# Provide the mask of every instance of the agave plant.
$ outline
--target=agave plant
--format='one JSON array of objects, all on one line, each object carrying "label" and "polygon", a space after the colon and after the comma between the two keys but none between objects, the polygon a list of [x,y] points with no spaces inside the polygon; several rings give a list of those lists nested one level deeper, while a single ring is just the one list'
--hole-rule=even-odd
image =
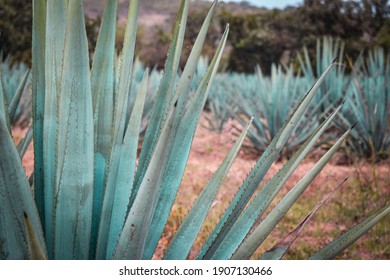
[{"label": "agave plant", "polygon": [[0,112],[8,113],[8,118],[11,126],[20,125],[24,126],[30,124],[31,112],[31,92],[29,87],[30,71],[24,63],[22,63],[11,65],[11,60],[8,56],[0,65],[0,108]]},{"label": "agave plant", "polygon": [[390,82],[388,78],[390,75],[390,59],[381,48],[377,48],[368,52],[368,58],[364,60],[361,56],[353,67],[353,73],[354,77],[351,86],[351,92],[347,101],[346,107],[336,122],[339,128],[343,129],[353,122],[358,122],[356,129],[351,134],[347,142],[353,154],[374,160],[389,156],[390,138],[389,120],[390,114]]},{"label": "agave plant", "polygon": [[209,128],[219,133],[223,132],[225,125],[230,119],[232,119],[237,110],[237,106],[234,101],[234,96],[239,93],[236,91],[239,84],[237,80],[236,75],[231,73],[219,73],[215,78],[207,101],[206,108],[211,112],[211,116],[206,118],[209,124]]},{"label": "agave plant", "polygon": [[[256,74],[255,79],[256,87],[253,91],[246,90],[236,96],[234,100],[238,108],[235,119],[242,124],[252,116],[255,116],[253,123],[253,127],[248,134],[253,147],[259,151],[263,151],[266,149],[290,115],[298,101],[302,99],[304,91],[310,84],[307,78],[294,75],[293,66],[288,67],[288,68],[273,64],[271,68],[271,76],[267,77],[263,75],[260,66],[256,66]],[[318,126],[320,117],[319,109],[323,102],[319,102],[311,105],[299,121],[296,128],[291,135],[289,140],[283,148],[282,155],[290,157]]]},{"label": "agave plant", "polygon": [[[140,131],[141,135],[143,134],[146,129],[149,120],[153,105],[154,101],[162,75],[161,71],[160,71],[155,68],[149,72],[148,85],[143,112]],[[146,69],[140,60],[137,57],[134,62],[132,78],[131,85],[131,90],[129,94],[128,106],[127,115],[126,119],[128,120],[130,117],[137,93],[141,87],[144,76]]]},{"label": "agave plant", "polygon": [[330,37],[324,37],[321,39],[317,39],[315,62],[315,66],[312,66],[311,60],[307,48],[303,48],[303,56],[298,53],[298,58],[304,77],[310,80],[314,79],[320,76],[332,60],[333,61],[336,57],[338,62],[335,68],[329,75],[322,85],[316,98],[316,102],[321,104],[320,110],[324,112],[328,107],[333,105],[342,99],[349,95],[351,80],[351,76],[346,74],[346,65],[344,61],[344,44],[341,40]]},{"label": "agave plant", "polygon": [[[142,146],[141,154],[137,160],[138,138],[149,73],[146,71],[128,120],[126,114],[131,86],[138,5],[138,1],[130,1],[124,46],[120,60],[118,83],[115,82],[114,42],[116,13],[118,1],[107,1],[91,72],[85,31],[82,1],[55,1],[33,0],[33,119],[35,160],[32,191],[26,177],[19,154],[14,145],[4,116],[0,114],[0,226],[0,258],[5,259],[51,258],[57,259],[151,259],[168,217],[182,178],[195,130],[218,66],[228,33],[228,25],[209,67],[195,92],[190,92],[190,84],[216,3],[212,4],[180,78],[177,74],[188,10],[189,0],[182,0],[163,75],[159,86]],[[198,259],[247,258],[320,171],[352,129],[346,132],[302,180],[288,194],[265,219],[268,223],[255,225],[288,178],[338,112],[340,106],[323,122],[272,180],[249,202],[268,169],[281,151],[332,65],[331,64],[298,105],[295,111],[277,134],[250,173],[201,251]],[[168,259],[186,258],[214,198],[250,126],[249,122],[219,168],[207,184],[177,232],[164,257]],[[329,244],[325,249],[337,254],[372,226],[379,219],[390,212],[389,205],[374,218],[370,218],[342,236],[338,245]],[[324,258],[330,255],[320,254]]]}]

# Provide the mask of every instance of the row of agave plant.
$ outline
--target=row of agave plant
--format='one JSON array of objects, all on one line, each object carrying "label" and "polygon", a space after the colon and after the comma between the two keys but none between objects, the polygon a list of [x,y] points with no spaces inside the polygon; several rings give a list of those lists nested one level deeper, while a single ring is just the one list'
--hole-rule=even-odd
[{"label": "row of agave plant", "polygon": [[[254,115],[253,126],[248,133],[251,148],[264,151],[290,114],[312,81],[318,78],[336,56],[339,61],[319,89],[315,102],[302,118],[283,149],[282,154],[288,157],[308,138],[328,108],[345,98],[346,103],[333,124],[341,131],[358,121],[357,127],[347,139],[348,154],[374,160],[389,156],[390,138],[389,120],[390,104],[390,80],[386,78],[390,75],[389,55],[384,54],[383,49],[375,49],[369,52],[365,60],[362,55],[353,65],[349,62],[352,73],[345,74],[348,64],[344,58],[343,45],[340,41],[325,37],[317,42],[316,69],[313,68],[307,49],[303,48],[303,55],[298,55],[301,74],[297,74],[293,66],[272,65],[270,77],[263,75],[261,68],[257,65],[254,75],[235,73],[216,73],[205,107],[211,112],[211,117],[205,115],[210,128],[221,133],[229,119],[235,119],[243,126]],[[8,105],[19,104],[17,110],[9,117],[12,125],[28,124],[31,117],[31,95],[25,93],[27,75],[28,71],[25,65],[21,64],[11,70],[7,61],[2,64],[3,87]],[[161,71],[153,69],[150,74],[145,106],[140,133],[144,132],[148,123],[153,102],[162,76]],[[199,57],[190,90],[194,91],[208,67],[208,58]],[[137,58],[134,64],[131,91],[136,93],[140,86],[145,68]],[[335,133],[326,133],[324,141],[337,139]],[[128,108],[133,106],[135,93],[130,93],[128,101]],[[127,119],[132,111],[128,109]]]},{"label": "row of agave plant", "polygon": [[[181,183],[195,131],[219,64],[229,31],[228,25],[213,58],[195,90],[190,90],[206,34],[218,1],[212,4],[190,53],[184,70],[178,76],[178,70],[189,6],[189,0],[182,0],[165,66],[149,115],[149,122],[143,137],[142,148],[138,158],[137,151],[150,73],[145,69],[139,88],[133,86],[134,53],[139,1],[130,1],[124,44],[119,63],[115,63],[115,35],[118,0],[107,1],[91,69],[81,0],[61,1],[33,0],[32,80],[33,122],[29,133],[16,148],[13,141],[10,118],[11,111],[1,90],[0,103],[0,259],[150,259],[153,255]],[[266,173],[286,145],[289,136],[293,133],[327,75],[335,64],[334,60],[306,93],[259,158],[198,254],[197,259],[249,259],[331,158],[352,131],[351,126],[302,179],[265,215],[266,211],[295,169],[339,113],[342,105],[335,105],[302,144],[298,150],[279,171],[260,191],[256,192]],[[164,255],[163,259],[186,259],[218,191],[254,120],[251,117],[222,163],[204,188],[179,228]],[[311,256],[310,259],[328,259],[337,255],[388,214],[390,209],[388,204]],[[262,259],[281,259],[307,222],[330,196],[332,192],[281,242],[261,256]],[[32,136],[34,147],[34,170],[30,181],[26,176],[21,160]]]},{"label": "row of agave plant", "polygon": [[[290,156],[310,135],[329,107],[334,105],[341,100],[345,100],[345,104],[336,118],[334,124],[341,131],[357,122],[356,127],[348,138],[346,147],[350,155],[375,160],[389,156],[390,140],[390,55],[380,48],[369,51],[366,57],[361,56],[353,63],[344,56],[344,47],[341,41],[326,37],[317,41],[316,68],[313,67],[306,47],[298,58],[300,71],[297,75],[293,66],[272,65],[270,77],[262,75],[261,67],[257,67],[254,75],[246,75],[235,73],[220,74],[220,81],[217,77],[209,96],[209,108],[212,114],[211,127],[221,132],[225,123],[232,117],[242,124],[254,114],[253,128],[248,132],[251,143],[257,150],[264,151],[303,95],[303,89],[307,87],[311,81],[319,77],[335,57],[338,62],[320,87],[314,103],[301,120],[283,151],[285,155]],[[323,140],[335,140],[336,135],[329,132]]]}]

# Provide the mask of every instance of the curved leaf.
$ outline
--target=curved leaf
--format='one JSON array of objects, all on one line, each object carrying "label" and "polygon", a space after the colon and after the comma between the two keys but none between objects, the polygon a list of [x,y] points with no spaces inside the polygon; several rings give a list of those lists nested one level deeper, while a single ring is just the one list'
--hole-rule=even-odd
[{"label": "curved leaf", "polygon": [[31,220],[31,226],[35,232],[35,238],[44,252],[46,250],[43,233],[38,214],[30,187],[19,155],[14,144],[3,116],[0,116],[0,153],[1,157],[0,164],[0,253],[0,259],[26,259],[31,258],[28,249],[28,231],[25,226],[24,221],[24,215],[27,214]]},{"label": "curved leaf", "polygon": [[211,257],[220,244],[243,210],[257,188],[266,173],[276,158],[277,158],[288,138],[295,128],[297,123],[304,113],[314,96],[317,90],[334,64],[332,63],[310,89],[289,118],[282,127],[257,162],[238,191],[225,212],[202,248],[196,259],[207,259]]},{"label": "curved leaf", "polygon": [[213,175],[196,200],[194,204],[177,231],[164,256],[164,259],[185,259],[190,251],[191,248],[211,206],[213,201],[225,178],[244,140],[253,119],[253,117],[246,126],[226,157]]},{"label": "curved leaf", "polygon": [[256,250],[269,234],[275,226],[291,207],[303,192],[315,178],[335,153],[349,134],[352,128],[350,128],[327,152],[314,166],[286,195],[264,219],[246,238],[241,244],[233,255],[231,259],[249,259]]},{"label": "curved leaf", "polygon": [[386,206],[377,213],[367,218],[363,221],[351,229],[346,232],[341,236],[319,251],[309,258],[313,260],[318,259],[316,260],[332,259],[353,243],[375,225],[383,218],[387,216],[390,212],[390,206]]},{"label": "curved leaf", "polygon": [[307,223],[314,215],[321,206],[327,202],[334,193],[336,191],[341,187],[348,178],[345,178],[339,185],[323,198],[321,202],[319,202],[316,206],[300,223],[296,228],[292,231],[281,241],[266,252],[260,257],[260,260],[274,260],[281,259],[290,247],[293,242],[295,241],[300,234]]}]

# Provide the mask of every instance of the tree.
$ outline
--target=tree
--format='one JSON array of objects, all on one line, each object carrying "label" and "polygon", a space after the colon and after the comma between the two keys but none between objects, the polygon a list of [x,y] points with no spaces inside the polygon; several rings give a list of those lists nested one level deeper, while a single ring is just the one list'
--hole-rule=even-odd
[{"label": "tree", "polygon": [[4,56],[11,55],[15,61],[22,61],[31,64],[31,57],[32,11],[32,5],[31,1],[17,0],[0,0],[0,49],[3,53]]}]

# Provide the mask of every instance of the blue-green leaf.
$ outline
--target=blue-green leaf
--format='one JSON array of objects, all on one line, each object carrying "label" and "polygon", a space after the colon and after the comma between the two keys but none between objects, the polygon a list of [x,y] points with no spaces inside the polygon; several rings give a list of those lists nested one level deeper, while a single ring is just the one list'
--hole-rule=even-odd
[{"label": "blue-green leaf", "polygon": [[57,171],[58,185],[55,197],[55,259],[87,259],[89,255],[89,249],[91,229],[93,193],[93,164],[94,160],[92,99],[91,94],[88,45],[85,28],[83,9],[81,0],[69,2],[67,17],[66,39],[64,51],[64,60],[59,104],[58,159],[58,167]]},{"label": "blue-green leaf", "polygon": [[253,119],[251,119],[231,149],[226,157],[202,191],[184,220],[177,231],[164,256],[164,259],[185,259],[190,251],[191,248],[211,206],[213,201],[223,182],[244,140]]},{"label": "blue-green leaf", "polygon": [[4,118],[0,115],[0,153],[1,157],[0,164],[0,253],[0,259],[28,259],[31,257],[28,248],[28,231],[25,226],[24,221],[24,215],[27,214],[30,218],[31,224],[31,228],[35,233],[36,242],[40,244],[42,251],[46,251],[43,233],[38,214],[30,187],[19,155],[13,142]]},{"label": "blue-green leaf", "polygon": [[27,83],[28,79],[30,75],[30,70],[27,70],[18,87],[12,100],[9,105],[8,111],[10,120],[13,120],[15,116],[16,112],[18,106],[23,93]]},{"label": "blue-green leaf", "polygon": [[136,166],[139,132],[147,89],[148,82],[149,70],[147,69],[144,75],[139,92],[136,98],[123,143],[122,151],[118,171],[117,185],[115,189],[114,202],[115,200],[112,211],[112,217],[108,237],[107,258],[111,259],[114,250],[118,240],[126,219],[128,206],[132,190]]},{"label": "blue-green leaf", "polygon": [[173,104],[170,104],[176,81],[177,74],[181,53],[183,43],[188,12],[188,4],[189,0],[182,0],[178,18],[175,25],[172,39],[169,47],[168,54],[165,64],[165,70],[158,89],[156,99],[154,103],[148,126],[145,135],[141,151],[139,163],[135,178],[134,189],[129,206],[131,207],[142,181],[153,153],[162,129],[165,125],[166,120],[169,115],[168,108],[172,108]]},{"label": "blue-green leaf", "polygon": [[193,79],[195,70],[196,70],[203,46],[207,33],[210,23],[215,11],[216,6],[218,1],[214,1],[207,15],[199,32],[193,47],[187,61],[179,82],[175,90],[174,96],[171,101],[171,105],[177,102],[176,109],[175,123],[179,122],[179,121],[182,116],[189,98],[188,94],[191,88],[190,86]]},{"label": "blue-green leaf", "polygon": [[102,209],[99,226],[96,254],[96,259],[102,259],[106,258],[109,229],[111,222],[115,191],[117,180],[120,161],[120,156],[122,151],[123,139],[125,132],[126,115],[127,107],[127,102],[130,89],[130,85],[132,74],[132,68],[134,57],[134,52],[136,37],[136,31],[139,5],[139,1],[135,0],[130,2],[128,13],[128,17],[122,54],[119,67],[119,81],[115,95],[114,115],[112,129],[110,158],[107,166]]},{"label": "blue-green leaf", "polygon": [[23,158],[28,148],[31,143],[33,135],[33,133],[32,126],[30,126],[27,131],[25,135],[18,145],[17,147],[18,151],[19,154],[21,158]]},{"label": "blue-green leaf", "polygon": [[326,129],[339,111],[341,107],[341,104],[307,140],[294,155],[265,186],[255,197],[227,233],[221,243],[210,258],[217,259],[228,259],[234,252],[248,233],[252,227],[258,220],[268,207],[300,163],[308,153],[318,139]]},{"label": "blue-green leaf", "polygon": [[24,211],[24,225],[26,230],[27,242],[30,259],[35,260],[46,260],[47,256],[40,242],[39,237],[30,219],[26,213]]},{"label": "blue-green leaf", "polygon": [[158,141],[155,152],[145,174],[137,195],[129,212],[113,256],[114,259],[142,259],[144,251],[146,238],[148,231],[152,228],[150,224],[156,204],[156,199],[158,192],[158,185],[162,171],[161,167],[166,159],[167,146],[169,141],[169,137],[172,130],[173,118],[174,114],[172,113],[167,121],[165,126],[162,131],[161,136]]},{"label": "blue-green leaf", "polygon": [[229,26],[227,26],[211,63],[198,88],[187,105],[186,110],[180,122],[174,125],[171,135],[171,140],[168,147],[168,153],[162,166],[163,170],[163,175],[159,184],[159,190],[157,204],[155,208],[151,225],[151,230],[148,232],[146,253],[143,258],[151,258],[153,252],[157,244],[169,215],[172,206],[176,196],[184,171],[188,158],[191,145],[200,116],[207,98],[208,93],[210,89],[212,81],[218,68],[219,64],[229,31]]},{"label": "blue-green leaf", "polygon": [[46,41],[48,43],[45,49],[45,98],[43,128],[43,144],[44,188],[45,214],[44,226],[45,224],[45,235],[48,248],[49,258],[54,258],[54,197],[56,181],[56,166],[58,115],[58,100],[60,93],[61,73],[65,40],[66,18],[66,11],[64,1],[47,1],[47,8],[46,31]]},{"label": "blue-green leaf", "polygon": [[287,212],[303,192],[310,184],[325,166],[332,157],[349,134],[352,128],[351,128],[340,138],[314,166],[287,194],[264,219],[246,238],[241,244],[233,255],[231,259],[249,259],[256,250],[280,220]]},{"label": "blue-green leaf", "polygon": [[45,101],[45,48],[46,42],[45,38],[46,22],[46,0],[33,0],[32,40],[32,91],[33,121],[34,155],[34,194],[39,214],[44,228],[45,226],[44,186],[44,181],[43,144],[43,125]]},{"label": "blue-green leaf", "polygon": [[346,232],[341,236],[333,241],[325,247],[313,255],[308,259],[318,259],[316,260],[332,259],[352,244],[359,238],[390,213],[390,206],[386,206],[379,211],[366,219],[351,229]]},{"label": "blue-green leaf", "polygon": [[9,131],[11,131],[10,124],[10,122],[8,112],[8,108],[6,94],[4,90],[3,78],[1,68],[0,69],[0,117],[3,117],[5,121]]},{"label": "blue-green leaf", "polygon": [[118,1],[114,0],[112,1],[107,1],[97,42],[92,68],[91,76],[92,98],[94,113],[95,137],[94,195],[91,237],[90,258],[94,258],[95,256],[97,237],[103,200],[105,177],[107,169],[107,164],[110,159],[111,147],[113,138],[112,129],[114,107],[115,77],[115,40],[116,24]]},{"label": "blue-green leaf", "polygon": [[199,253],[196,259],[210,258],[213,254],[241,213],[257,188],[266,173],[276,158],[277,158],[288,138],[291,134],[313,98],[317,90],[330,70],[334,63],[332,63],[310,89],[292,114],[279,131],[270,144],[256,163],[254,167],[249,174],[218,223]]},{"label": "blue-green leaf", "polygon": [[336,191],[341,187],[348,178],[346,178],[334,189],[323,198],[321,202],[319,202],[316,206],[299,224],[295,229],[288,234],[285,238],[270,249],[265,252],[260,258],[260,260],[274,260],[281,259],[288,250],[293,242],[297,239],[300,234],[307,223],[314,215],[321,206],[327,202],[334,193]]}]

